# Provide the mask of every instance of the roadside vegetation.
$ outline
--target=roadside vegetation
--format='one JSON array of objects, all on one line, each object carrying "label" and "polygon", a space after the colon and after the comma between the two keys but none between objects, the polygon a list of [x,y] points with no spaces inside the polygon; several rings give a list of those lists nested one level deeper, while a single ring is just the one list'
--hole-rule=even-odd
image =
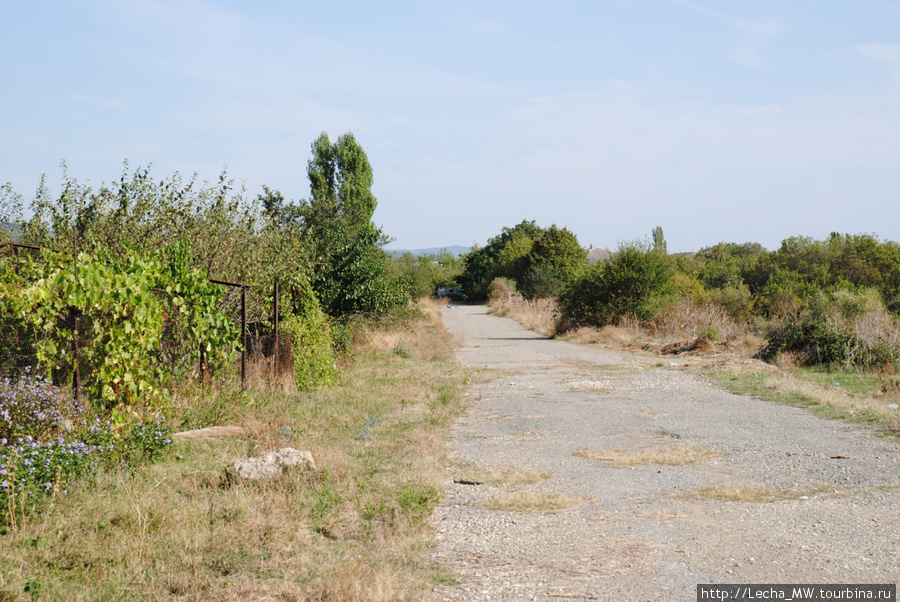
[{"label": "roadside vegetation", "polygon": [[[873,424],[890,433],[900,434],[900,374],[900,245],[869,235],[831,234],[825,241],[799,236],[787,239],[773,252],[753,243],[723,243],[688,254],[668,254],[662,228],[655,228],[650,239],[624,243],[607,259],[588,265],[586,251],[567,252],[578,245],[573,236],[548,238],[545,230],[531,222],[523,222],[490,240],[487,246],[463,257],[463,273],[459,278],[472,300],[487,300],[496,314],[512,317],[536,332],[577,342],[592,343],[666,356],[690,356],[692,364],[708,366],[725,386],[819,408],[823,413]],[[541,281],[554,283],[552,287],[534,287],[535,266],[540,266]],[[855,383],[853,390],[832,383]],[[540,239],[553,241],[540,246],[533,242]],[[554,260],[541,259],[548,252]]]},{"label": "roadside vegetation", "polygon": [[[441,324],[438,302],[418,299],[459,274],[459,260],[449,256],[393,258],[381,248],[389,239],[373,222],[372,168],[352,133],[332,141],[324,134],[313,142],[307,170],[312,196],[292,203],[271,187],[252,198],[223,173],[215,183],[152,176],[149,169],[124,170],[120,178],[93,188],[64,173],[62,191],[54,196],[44,181],[28,204],[7,185],[0,188],[0,470],[0,599],[255,599],[268,596],[308,599],[404,599],[444,576],[427,566],[427,518],[440,496],[445,428],[460,410],[458,389],[464,377],[450,360],[452,342]],[[270,481],[233,480],[224,469],[237,458],[262,455],[285,446],[311,451],[316,467],[292,468]],[[241,383],[241,307],[257,344],[246,358],[247,379]],[[230,425],[228,436],[184,439],[177,431]],[[275,283],[280,286],[278,321],[274,312]],[[273,372],[276,354],[281,360],[281,373]]]},{"label": "roadside vegetation", "polygon": [[[344,362],[339,385],[312,391],[241,390],[238,383],[220,382],[202,394],[183,398],[174,409],[183,423],[206,426],[210,415],[246,427],[246,436],[180,440],[165,446],[151,462],[129,464],[117,462],[91,468],[46,498],[42,510],[4,528],[0,541],[0,597],[7,599],[33,598],[50,599],[259,599],[284,596],[288,599],[381,600],[408,599],[443,576],[427,563],[429,533],[426,520],[440,497],[446,428],[461,409],[458,392],[462,378],[451,358],[450,338],[440,323],[438,307],[428,302],[414,318],[363,323],[354,331],[351,358]],[[229,482],[223,469],[230,461],[286,446],[311,450],[317,469],[298,469],[266,482]]]}]

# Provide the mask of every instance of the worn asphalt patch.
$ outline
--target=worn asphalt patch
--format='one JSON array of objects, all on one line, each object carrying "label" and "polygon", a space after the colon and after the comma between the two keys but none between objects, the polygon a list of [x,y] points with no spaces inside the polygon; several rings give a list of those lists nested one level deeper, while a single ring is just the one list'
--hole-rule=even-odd
[{"label": "worn asphalt patch", "polygon": [[[819,418],[803,410],[725,392],[699,376],[656,366],[652,359],[545,339],[510,320],[488,315],[484,306],[460,306],[445,309],[445,325],[460,340],[459,361],[468,366],[498,369],[499,378],[469,387],[470,410],[455,426],[444,499],[432,518],[437,540],[432,562],[459,577],[458,585],[437,585],[428,595],[429,600],[695,600],[697,583],[897,583],[900,577],[900,446],[857,426]],[[566,509],[543,512],[488,509],[486,502],[501,493],[500,484],[472,484],[455,476],[462,466],[491,470],[538,471],[553,476],[513,488],[523,495],[577,497],[585,502]],[[669,446],[673,443],[715,453],[708,460],[682,465],[642,464],[625,468],[575,455],[576,450],[618,450],[638,452],[654,445]],[[719,487],[743,491],[765,490],[810,492],[774,501],[741,501],[690,494]]]}]

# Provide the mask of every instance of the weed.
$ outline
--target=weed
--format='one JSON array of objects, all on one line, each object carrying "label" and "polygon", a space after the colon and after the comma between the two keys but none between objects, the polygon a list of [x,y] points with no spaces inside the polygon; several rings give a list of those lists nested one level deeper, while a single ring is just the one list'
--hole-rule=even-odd
[{"label": "weed", "polygon": [[485,501],[485,507],[492,510],[503,511],[511,511],[525,513],[558,513],[578,506],[593,500],[594,498],[586,496],[555,494],[513,492],[511,493],[501,493],[493,496]]},{"label": "weed", "polygon": [[703,462],[722,457],[720,452],[713,450],[704,450],[689,446],[677,446],[673,445],[660,448],[651,448],[635,451],[631,451],[618,449],[595,452],[585,448],[580,448],[573,453],[573,455],[589,459],[610,461],[617,468],[655,464],[668,465],[683,465]]},{"label": "weed", "polygon": [[731,502],[743,502],[766,503],[802,499],[829,489],[824,487],[807,490],[776,489],[757,487],[739,486],[717,485],[683,493],[682,497],[690,499],[711,500],[717,500]]},{"label": "weed", "polygon": [[886,434],[895,435],[900,434],[900,412],[890,406],[900,398],[896,393],[883,393],[881,378],[875,375],[868,375],[850,370],[838,371],[821,368],[799,369],[792,373],[785,373],[750,364],[729,366],[722,369],[703,371],[706,375],[733,392],[752,395],[763,399],[807,408],[820,415],[830,418],[839,418],[876,427]]},{"label": "weed", "polygon": [[468,466],[462,468],[455,473],[458,480],[481,483],[509,490],[525,485],[533,484],[551,478],[552,474],[541,471],[531,471],[512,468],[481,468]]}]

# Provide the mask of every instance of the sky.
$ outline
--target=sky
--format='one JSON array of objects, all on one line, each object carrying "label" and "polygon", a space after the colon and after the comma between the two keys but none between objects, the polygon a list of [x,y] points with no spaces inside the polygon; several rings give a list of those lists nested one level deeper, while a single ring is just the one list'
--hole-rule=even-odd
[{"label": "sky", "polygon": [[772,250],[789,236],[827,237],[831,232],[875,234],[885,241],[900,239],[900,0],[762,0],[746,2],[719,0],[474,0],[350,2],[155,0],[0,0],[0,178],[29,200],[43,175],[58,193],[64,159],[71,175],[94,186],[120,177],[126,159],[131,168],[150,165],[156,178],[197,173],[200,180],[216,181],[224,168],[254,198],[266,184],[294,202],[310,196],[306,168],[312,142],[323,130],[333,139],[352,131],[373,166],[378,206],[373,220],[393,239],[388,248],[405,249],[480,244],[523,220],[569,228],[584,246],[609,247],[649,236],[653,227],[662,226],[670,252],[690,251],[721,242],[758,242]]}]

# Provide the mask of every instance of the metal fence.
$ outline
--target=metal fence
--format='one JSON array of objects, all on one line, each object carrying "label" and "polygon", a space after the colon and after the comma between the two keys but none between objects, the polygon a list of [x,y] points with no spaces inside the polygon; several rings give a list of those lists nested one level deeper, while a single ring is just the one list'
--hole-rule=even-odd
[{"label": "metal fence", "polygon": [[[275,282],[271,304],[263,316],[248,322],[247,299],[253,288],[245,284],[209,279],[213,283],[227,289],[220,302],[221,307],[240,328],[240,360],[234,368],[235,376],[240,375],[242,386],[268,382],[292,373],[291,336],[280,333],[279,283]],[[0,314],[0,377],[15,377],[28,368],[36,365],[39,334],[30,326],[13,316]],[[78,312],[72,307],[64,318],[58,321],[57,327],[73,331],[75,362],[65,370],[58,370],[52,375],[57,384],[70,383],[77,395],[81,388],[82,374],[86,368],[79,350],[89,343],[82,332]],[[24,254],[42,251],[42,247],[13,243],[1,243],[0,257],[11,261],[13,271],[18,274]],[[185,353],[177,336],[164,336],[156,358],[162,363]],[[199,358],[187,371],[188,376],[207,383],[211,378],[210,367],[204,352],[205,345],[201,344]],[[77,247],[75,247],[75,273],[77,278]],[[168,294],[163,291],[155,291],[161,295]],[[168,323],[163,329],[174,327]]]}]

